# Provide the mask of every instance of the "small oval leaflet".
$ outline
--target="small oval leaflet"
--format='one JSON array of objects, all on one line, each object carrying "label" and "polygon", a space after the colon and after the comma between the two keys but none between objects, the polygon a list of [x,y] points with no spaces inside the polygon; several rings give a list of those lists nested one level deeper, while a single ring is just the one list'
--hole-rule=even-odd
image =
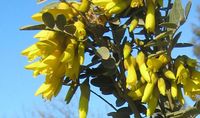
[{"label": "small oval leaflet", "polygon": [[65,28],[66,23],[67,25],[66,17],[62,14],[61,14],[57,16],[56,19],[56,27],[60,30],[64,30]]},{"label": "small oval leaflet", "polygon": [[48,12],[44,13],[43,12],[42,19],[45,25],[49,27],[50,28],[54,28],[55,24],[55,22],[54,18],[52,14]]},{"label": "small oval leaflet", "polygon": [[101,58],[105,60],[109,59],[110,55],[110,53],[107,47],[99,47],[101,48],[97,49],[97,53],[101,56]]}]

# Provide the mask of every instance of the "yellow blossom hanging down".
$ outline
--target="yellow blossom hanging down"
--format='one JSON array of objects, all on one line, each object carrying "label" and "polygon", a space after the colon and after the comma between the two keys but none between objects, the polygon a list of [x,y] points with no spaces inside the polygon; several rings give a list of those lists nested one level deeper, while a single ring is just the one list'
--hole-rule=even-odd
[{"label": "yellow blossom hanging down", "polygon": [[106,14],[110,15],[114,14],[118,14],[125,10],[130,4],[131,1],[129,0],[92,0],[92,3],[102,8],[103,8],[103,9],[106,13]]},{"label": "yellow blossom hanging down", "polygon": [[131,55],[124,60],[124,65],[128,72],[127,71],[126,86],[129,90],[130,89],[136,88],[135,87],[137,80],[137,75],[135,70],[136,64],[136,59],[132,56]]},{"label": "yellow blossom hanging down", "polygon": [[148,33],[153,33],[155,30],[155,6],[152,0],[147,0],[147,10],[145,22],[145,27]]},{"label": "yellow blossom hanging down", "polygon": [[41,31],[37,34],[35,36],[39,41],[34,44],[23,51],[22,50],[22,54],[28,57],[29,61],[33,61],[38,58],[38,61],[36,61],[26,66],[26,69],[33,70],[33,76],[37,76],[41,74],[45,75],[46,76],[46,80],[45,81],[40,87],[35,94],[35,95],[39,95],[41,94],[44,99],[51,100],[52,97],[57,95],[60,90],[62,86],[62,82],[64,77],[65,76],[69,77],[71,80],[76,81],[78,78],[80,69],[80,65],[83,64],[84,60],[84,51],[85,47],[82,41],[81,41],[86,35],[86,33],[84,25],[81,21],[78,21],[74,23],[74,24],[76,28],[75,36],[75,40],[74,37],[68,36],[66,34],[55,31],[47,30],[43,30]]},{"label": "yellow blossom hanging down", "polygon": [[144,4],[143,5],[143,0],[132,0],[131,3],[131,7],[133,8],[143,6]]}]

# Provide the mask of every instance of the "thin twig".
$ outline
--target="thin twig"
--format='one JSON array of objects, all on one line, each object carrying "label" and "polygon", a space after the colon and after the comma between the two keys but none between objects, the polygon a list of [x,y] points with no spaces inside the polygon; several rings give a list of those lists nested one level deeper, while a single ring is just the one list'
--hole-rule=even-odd
[{"label": "thin twig", "polygon": [[91,92],[101,99],[105,102],[117,112],[117,110],[114,106],[101,96],[92,90],[90,89]]}]

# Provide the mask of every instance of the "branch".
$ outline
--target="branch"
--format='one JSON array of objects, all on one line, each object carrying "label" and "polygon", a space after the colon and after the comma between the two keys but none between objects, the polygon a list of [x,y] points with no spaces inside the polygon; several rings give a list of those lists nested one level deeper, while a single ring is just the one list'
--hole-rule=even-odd
[{"label": "branch", "polygon": [[99,95],[95,92],[90,89],[91,92],[101,99],[105,102],[110,106],[117,112],[117,109],[110,103],[105,99]]}]

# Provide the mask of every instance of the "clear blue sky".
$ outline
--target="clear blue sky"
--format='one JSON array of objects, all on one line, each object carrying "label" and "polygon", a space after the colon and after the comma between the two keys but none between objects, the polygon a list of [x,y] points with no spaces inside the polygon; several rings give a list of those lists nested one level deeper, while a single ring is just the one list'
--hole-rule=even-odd
[{"label": "clear blue sky", "polygon": [[[24,69],[24,67],[27,63],[27,59],[19,54],[20,52],[27,47],[35,42],[37,40],[32,38],[36,32],[32,31],[19,31],[20,26],[37,23],[33,21],[30,16],[36,12],[40,10],[40,8],[45,4],[39,5],[36,4],[36,0],[9,0],[11,1],[2,0],[1,5],[0,16],[1,14],[0,23],[0,34],[1,38],[0,49],[1,54],[0,61],[0,118],[6,118],[4,117],[10,118],[14,118],[17,114],[20,118],[23,117],[22,111],[26,111],[27,112],[32,110],[36,106],[44,106],[44,101],[39,97],[35,97],[34,93],[40,85],[44,80],[44,78],[40,77],[36,79],[32,77],[32,72]],[[193,4],[189,18],[186,24],[185,23],[181,30],[183,31],[181,38],[181,42],[189,41],[193,36],[191,29],[191,23],[198,23],[198,16],[196,10],[198,3],[200,6],[200,0],[193,0]],[[104,103],[96,97],[92,96],[91,102],[94,104],[91,104],[92,108],[91,112],[96,112],[97,109],[100,110],[99,107],[94,107],[99,105],[101,101],[102,109],[106,109]],[[177,50],[172,54],[176,55],[179,53],[183,53],[188,55],[193,56],[191,48],[183,50]],[[64,87],[62,94],[67,90]],[[187,0],[183,0],[184,5]],[[65,95],[61,95],[63,99]],[[74,109],[76,108],[76,104],[73,108]]]}]

